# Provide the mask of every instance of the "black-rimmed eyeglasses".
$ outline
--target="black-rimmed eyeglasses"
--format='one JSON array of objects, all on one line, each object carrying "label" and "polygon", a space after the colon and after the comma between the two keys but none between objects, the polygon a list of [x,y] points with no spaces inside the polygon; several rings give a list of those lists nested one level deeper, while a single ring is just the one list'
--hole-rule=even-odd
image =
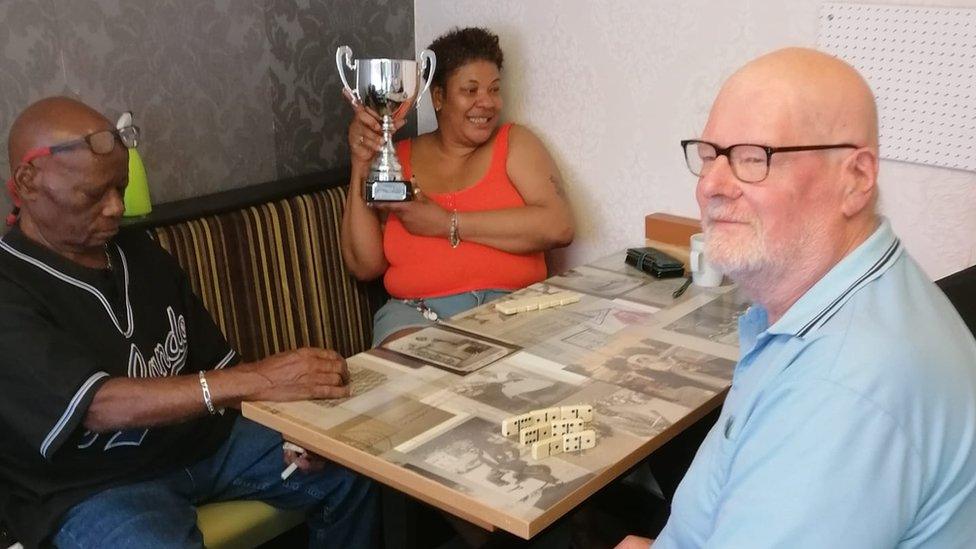
[{"label": "black-rimmed eyeglasses", "polygon": [[707,175],[718,156],[726,156],[732,172],[739,180],[748,183],[759,183],[768,177],[771,157],[776,153],[825,150],[843,148],[861,148],[857,145],[846,143],[841,144],[775,147],[748,143],[734,144],[724,148],[710,142],[698,140],[681,140],[681,144],[689,170],[696,176]]},{"label": "black-rimmed eyeglasses", "polygon": [[136,126],[129,125],[125,127],[117,129],[100,130],[73,140],[45,147],[36,148],[28,151],[21,160],[21,164],[28,164],[37,158],[85,145],[94,153],[100,155],[108,154],[114,150],[116,141],[120,142],[125,148],[137,148],[140,129]]}]

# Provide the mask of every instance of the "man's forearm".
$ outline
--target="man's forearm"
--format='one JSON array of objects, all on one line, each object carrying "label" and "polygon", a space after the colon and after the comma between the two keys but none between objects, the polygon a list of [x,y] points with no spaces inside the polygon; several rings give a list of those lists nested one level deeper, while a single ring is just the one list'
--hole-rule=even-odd
[{"label": "man's forearm", "polygon": [[[162,378],[140,378],[114,377],[105,382],[97,391],[88,410],[83,424],[85,428],[95,432],[106,432],[130,428],[143,428],[176,423],[209,414],[198,372],[192,374]],[[267,388],[271,383],[257,373],[235,369],[207,371],[205,375],[214,408],[239,407],[242,400]]]}]

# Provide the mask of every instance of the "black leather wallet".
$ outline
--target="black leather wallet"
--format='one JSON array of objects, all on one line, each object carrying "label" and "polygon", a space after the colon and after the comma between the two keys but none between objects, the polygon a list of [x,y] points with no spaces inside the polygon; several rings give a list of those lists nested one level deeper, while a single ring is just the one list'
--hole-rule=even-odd
[{"label": "black leather wallet", "polygon": [[642,247],[640,248],[629,248],[626,253],[625,262],[655,277],[662,278],[680,277],[684,275],[684,270],[683,263],[675,258],[661,251],[651,247]]}]

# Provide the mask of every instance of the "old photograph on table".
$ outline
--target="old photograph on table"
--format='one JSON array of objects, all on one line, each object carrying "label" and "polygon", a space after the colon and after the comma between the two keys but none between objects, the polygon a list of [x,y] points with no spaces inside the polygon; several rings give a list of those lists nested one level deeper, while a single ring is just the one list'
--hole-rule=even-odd
[{"label": "old photograph on table", "polygon": [[449,392],[481,403],[510,415],[517,415],[534,409],[547,408],[568,397],[579,389],[576,385],[550,377],[524,367],[517,367],[503,361],[469,376],[450,387]]},{"label": "old photograph on table", "polygon": [[738,346],[738,319],[749,307],[749,301],[737,291],[729,291],[718,296],[714,299],[664,327],[664,329],[731,346]]},{"label": "old photograph on table", "polygon": [[646,283],[646,279],[612,272],[585,266],[580,266],[550,278],[548,282],[557,286],[576,291],[607,298],[614,298],[622,295]]},{"label": "old photograph on table", "polygon": [[281,402],[268,401],[248,402],[263,414],[285,419],[290,422],[296,423],[304,427],[320,431],[324,431],[332,428],[336,425],[360,415],[356,411],[347,410],[340,406],[336,406],[325,409],[320,405],[321,401],[315,400],[299,400],[301,401]]},{"label": "old photograph on table", "polygon": [[464,375],[475,371],[496,361],[513,352],[512,348],[467,335],[437,327],[428,327],[385,344],[384,348],[452,372]]},{"label": "old photograph on table", "polygon": [[559,364],[571,364],[592,353],[600,353],[602,348],[610,344],[614,333],[605,332],[597,328],[582,325],[573,327],[554,337],[524,347],[524,351]]},{"label": "old photograph on table", "polygon": [[348,366],[350,377],[350,396],[348,397],[333,399],[323,399],[311,401],[318,406],[325,408],[330,408],[347,402],[351,399],[362,396],[372,391],[387,382],[388,376],[372,369],[350,364]]},{"label": "old photograph on table", "polygon": [[521,346],[523,342],[543,339],[578,321],[570,312],[597,298],[583,294],[580,302],[569,305],[515,314],[504,314],[495,307],[499,304],[514,300],[559,293],[566,291],[544,282],[534,284],[491,302],[457,314],[443,323],[467,332],[477,334]]},{"label": "old photograph on table", "polygon": [[691,411],[689,408],[673,402],[660,399],[648,394],[621,388],[601,398],[592,400],[595,415],[620,430],[637,437],[651,438],[662,432]]},{"label": "old photograph on table", "polygon": [[564,405],[583,403],[591,405],[594,413],[593,421],[586,426],[595,431],[598,443],[594,449],[577,454],[563,455],[564,459],[589,470],[597,470],[617,462],[649,439],[663,432],[691,412],[689,408],[642,393],[628,390],[607,382],[593,381],[585,386],[568,401],[559,404]]},{"label": "old photograph on table", "polygon": [[358,415],[339,424],[327,431],[329,436],[339,441],[374,455],[380,455],[409,440],[438,426],[455,417],[451,413],[404,396],[396,396],[363,414]]},{"label": "old photograph on table", "polygon": [[[347,398],[314,400],[315,405],[321,408],[330,408],[341,407],[356,412],[364,412],[376,407],[400,395],[409,396],[418,399],[436,389],[436,385],[442,378],[455,377],[439,369],[427,368],[420,371],[407,369],[392,361],[366,353],[361,353],[347,358],[347,365],[350,372],[350,383],[351,395]],[[390,352],[389,354],[398,357],[402,355]],[[405,375],[408,370],[411,375]]]},{"label": "old photograph on table", "polygon": [[[578,324],[582,320],[572,312],[578,304],[555,308],[550,308],[507,315],[495,309],[495,303],[489,303],[456,316],[445,322],[449,326],[462,330],[519,346],[536,341],[543,340],[571,326]],[[590,299],[596,298],[585,296]]]},{"label": "old photograph on table", "polygon": [[656,309],[583,294],[580,302],[569,305],[508,315],[494,309],[494,304],[489,304],[453,317],[448,323],[452,327],[486,336],[523,347],[545,341],[575,328],[583,326],[593,327],[605,333],[613,333],[626,327],[652,324]]},{"label": "old photograph on table", "polygon": [[655,313],[639,307],[634,307],[616,300],[612,301],[602,299],[595,306],[575,313],[582,321],[544,340],[523,343],[523,350],[533,354],[563,364],[568,364],[587,354],[604,353],[603,348],[610,344],[616,334],[629,329],[639,329],[655,323]]},{"label": "old photograph on table", "polygon": [[646,373],[657,372],[661,374],[663,379],[670,379],[671,375],[695,381],[716,389],[723,389],[731,382],[735,361],[679,346],[657,340],[652,337],[645,337],[639,331],[631,330],[614,340],[612,349],[619,361],[626,361],[626,367],[620,362],[620,367]]},{"label": "old photograph on table", "polygon": [[735,361],[641,337],[634,331],[616,337],[604,350],[607,354],[591,354],[568,366],[568,371],[603,381],[691,408],[695,408],[715,395],[729,384]]},{"label": "old photograph on table", "polygon": [[411,463],[455,483],[473,487],[480,498],[491,499],[505,506],[531,506],[542,511],[557,502],[592,476],[587,470],[553,458],[534,461],[529,450],[519,445],[515,440],[502,437],[498,424],[475,416],[407,453]]},{"label": "old photograph on table", "polygon": [[677,304],[687,300],[700,293],[710,291],[693,285],[688,286],[678,298],[673,297],[674,292],[687,282],[687,277],[678,277],[676,278],[650,279],[647,284],[636,288],[622,295],[618,299],[629,301],[660,308],[672,307]]},{"label": "old photograph on table", "polygon": [[376,347],[348,358],[347,363],[353,368],[354,361],[367,364],[372,368],[382,372],[397,383],[406,383],[406,380],[410,380],[410,384],[417,387],[447,383],[456,378],[452,373],[440,368],[430,367],[423,361],[380,347]]},{"label": "old photograph on table", "polygon": [[[344,423],[352,426],[374,415],[380,416],[389,415],[385,410],[391,406],[399,406],[397,415],[408,416],[406,400],[418,401],[431,392],[439,390],[428,378],[405,375],[388,362],[360,353],[347,359],[352,395],[344,398],[304,400],[289,402],[260,402],[255,405],[275,415],[284,417],[321,431],[329,431]],[[411,410],[423,409],[419,406],[413,406]],[[443,377],[457,378],[445,373]]]},{"label": "old photograph on table", "polygon": [[443,485],[455,491],[468,495],[472,495],[476,493],[475,489],[460,482],[456,481],[413,464],[413,463],[406,462],[401,464],[403,468],[431,480]]}]

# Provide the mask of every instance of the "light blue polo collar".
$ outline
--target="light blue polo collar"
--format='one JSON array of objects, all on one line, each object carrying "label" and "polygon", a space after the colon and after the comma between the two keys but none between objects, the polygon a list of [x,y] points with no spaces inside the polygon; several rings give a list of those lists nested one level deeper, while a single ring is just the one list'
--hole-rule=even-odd
[{"label": "light blue polo collar", "polygon": [[861,288],[880,276],[895,263],[903,251],[903,247],[891,229],[889,221],[882,216],[880,225],[871,236],[845,257],[791,306],[781,318],[766,331],[772,334],[785,334],[804,337],[819,328],[831,317]]}]

